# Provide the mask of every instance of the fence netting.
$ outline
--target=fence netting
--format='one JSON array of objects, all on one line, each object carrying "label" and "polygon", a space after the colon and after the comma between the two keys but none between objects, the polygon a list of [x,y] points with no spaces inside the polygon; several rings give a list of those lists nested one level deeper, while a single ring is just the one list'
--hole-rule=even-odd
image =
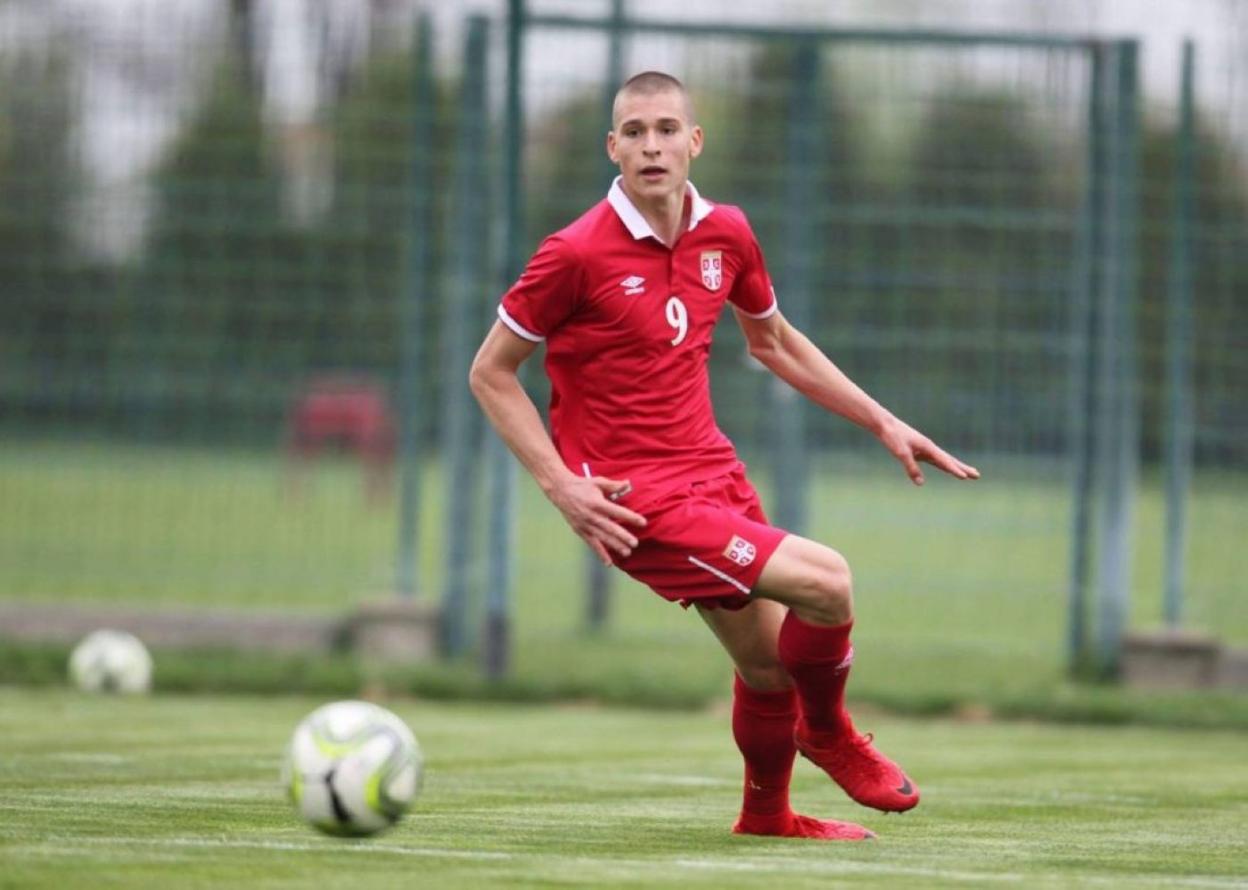
[{"label": "fence netting", "polygon": [[[277,4],[149,4],[97,21],[0,6],[0,597],[334,610],[394,589],[400,543],[400,477],[418,470],[418,595],[441,597],[456,535],[476,613],[486,584],[484,458],[464,375],[505,280],[503,213],[505,19],[491,18],[474,46],[466,21],[432,28],[416,5],[325,4],[317,21],[276,20]],[[1185,492],[1184,622],[1248,641],[1239,599],[1248,461],[1248,376],[1241,346],[1248,328],[1248,153],[1233,110],[1242,106],[1242,73],[1210,71],[1226,92],[1204,91],[1195,115],[1190,240],[1176,242],[1179,111],[1145,99],[1131,146],[1138,148],[1138,242],[1088,239],[1103,185],[1094,177],[1096,80],[1090,42],[859,36],[595,29],[536,24],[524,32],[521,252],[604,197],[614,173],[603,152],[615,75],[658,66],[688,83],[707,142],[691,178],[707,198],[744,207],[765,251],[783,311],[872,395],[985,473],[974,487],[938,477],[918,491],[869,434],[801,402],[750,359],[731,316],[723,318],[711,360],[715,406],[778,521],[843,551],[854,568],[862,638],[891,654],[900,677],[921,684],[963,671],[985,676],[1010,661],[1053,673],[1064,664],[1073,539],[1089,424],[1087,393],[1107,380],[1086,362],[1103,330],[1087,323],[1100,280],[1138,259],[1131,281],[1130,390],[1137,394],[1131,499],[1133,627],[1162,620],[1167,460],[1177,411],[1189,418],[1190,474]],[[521,660],[580,634],[588,576],[584,549],[529,482],[519,484],[513,613]],[[706,642],[700,624],[616,575],[608,633],[647,650]],[[1173,385],[1175,252],[1188,250],[1187,387]],[[483,469],[448,485],[450,459],[466,453]],[[477,504],[466,527],[447,520],[454,498]],[[546,388],[536,369],[525,380],[540,405]],[[472,71],[487,72],[483,94],[470,89]]]}]

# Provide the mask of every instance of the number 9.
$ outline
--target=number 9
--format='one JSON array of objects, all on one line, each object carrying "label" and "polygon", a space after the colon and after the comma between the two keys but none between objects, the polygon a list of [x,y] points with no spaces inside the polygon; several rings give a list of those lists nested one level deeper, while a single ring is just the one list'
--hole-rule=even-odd
[{"label": "number 9", "polygon": [[666,303],[665,314],[667,323],[678,332],[671,342],[671,346],[677,346],[682,342],[688,331],[688,315],[686,307],[678,297],[672,295]]}]

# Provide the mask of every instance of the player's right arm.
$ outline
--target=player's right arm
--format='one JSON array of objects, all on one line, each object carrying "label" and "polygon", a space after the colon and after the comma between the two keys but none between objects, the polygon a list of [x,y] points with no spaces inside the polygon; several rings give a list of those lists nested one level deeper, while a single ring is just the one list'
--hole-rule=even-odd
[{"label": "player's right arm", "polygon": [[612,564],[608,549],[626,558],[637,545],[637,539],[625,526],[645,526],[645,517],[609,500],[609,496],[624,489],[629,483],[600,477],[578,476],[566,467],[547,432],[536,407],[519,381],[518,369],[535,350],[537,344],[518,336],[497,320],[483,342],[472,364],[469,379],[471,389],[493,427],[574,530],[607,565]]}]

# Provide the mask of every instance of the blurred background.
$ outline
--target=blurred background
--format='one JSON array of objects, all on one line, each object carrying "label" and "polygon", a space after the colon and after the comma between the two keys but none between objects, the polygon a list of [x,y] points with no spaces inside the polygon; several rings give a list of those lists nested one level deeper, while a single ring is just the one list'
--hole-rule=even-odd
[{"label": "blurred background", "polygon": [[[295,620],[348,614],[362,602],[396,597],[437,609],[438,662],[406,675],[418,692],[479,690],[482,673],[516,694],[571,694],[654,702],[697,702],[728,690],[729,666],[702,624],[616,572],[604,573],[484,426],[466,387],[467,367],[503,292],[543,235],[568,223],[605,194],[613,174],[602,148],[615,86],[636,71],[660,67],[689,84],[708,143],[691,176],[705,196],[744,207],[766,252],[783,311],[871,394],[985,474],[973,487],[935,478],[918,490],[869,435],[802,402],[748,360],[738,329],[726,315],[711,362],[719,423],[740,449],[776,523],[839,548],[855,568],[859,696],[917,709],[1052,696],[1073,676],[1115,678],[1130,635],[1163,627],[1248,646],[1243,578],[1248,502],[1248,5],[1237,0],[1056,2],[653,2],[637,0],[424,3],[398,0],[0,0],[0,680],[34,677],[31,638],[3,634],[31,611],[114,607],[160,615],[273,614]],[[533,366],[526,383],[544,406],[545,378]]]}]

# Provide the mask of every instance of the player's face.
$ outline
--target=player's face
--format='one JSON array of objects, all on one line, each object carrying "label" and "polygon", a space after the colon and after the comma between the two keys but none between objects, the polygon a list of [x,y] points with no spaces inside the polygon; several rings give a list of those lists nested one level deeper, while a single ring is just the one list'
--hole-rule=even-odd
[{"label": "player's face", "polygon": [[689,122],[687,102],[678,90],[668,90],[649,95],[625,94],[617,101],[615,128],[608,134],[607,149],[610,157],[620,168],[627,191],[635,197],[658,199],[682,189],[687,179],[691,160],[701,154],[703,138],[701,128]]}]

